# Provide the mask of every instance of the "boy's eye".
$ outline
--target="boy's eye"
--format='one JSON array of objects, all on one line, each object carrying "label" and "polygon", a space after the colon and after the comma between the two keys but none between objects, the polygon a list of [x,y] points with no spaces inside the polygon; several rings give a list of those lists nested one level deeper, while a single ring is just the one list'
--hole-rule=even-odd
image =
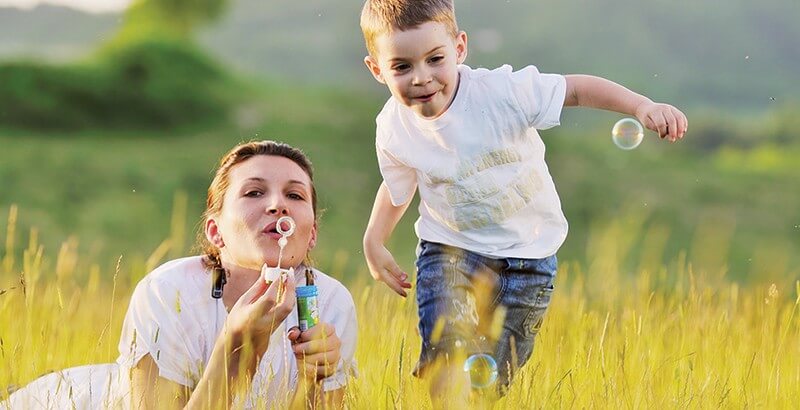
[{"label": "boy's eye", "polygon": [[444,56],[435,56],[430,59],[430,62],[434,63],[438,63],[444,60]]},{"label": "boy's eye", "polygon": [[391,68],[395,71],[404,71],[409,69],[410,67],[410,65],[406,64],[398,64],[394,66]]}]

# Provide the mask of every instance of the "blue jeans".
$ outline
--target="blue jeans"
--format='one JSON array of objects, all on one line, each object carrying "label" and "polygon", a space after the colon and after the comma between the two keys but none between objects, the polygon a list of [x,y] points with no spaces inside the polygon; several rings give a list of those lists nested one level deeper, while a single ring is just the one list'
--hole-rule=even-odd
[{"label": "blue jeans", "polygon": [[422,349],[414,374],[419,375],[439,354],[450,354],[459,349],[466,354],[491,353],[498,364],[498,390],[503,393],[515,371],[527,362],[532,353],[535,337],[540,328],[554,289],[553,284],[557,269],[556,255],[540,259],[503,258],[494,259],[455,247],[421,240],[417,252],[417,282],[416,293]]}]

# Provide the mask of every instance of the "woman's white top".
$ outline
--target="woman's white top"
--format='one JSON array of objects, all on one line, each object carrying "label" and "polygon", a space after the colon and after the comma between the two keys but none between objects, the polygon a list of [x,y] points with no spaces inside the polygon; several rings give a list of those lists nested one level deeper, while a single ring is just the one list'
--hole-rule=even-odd
[{"label": "woman's white top", "polygon": [[[129,370],[146,355],[150,355],[158,367],[161,377],[193,389],[199,381],[227,317],[227,312],[221,299],[211,299],[211,273],[202,265],[202,257],[196,256],[170,261],[157,268],[140,281],[133,293],[123,325],[116,364],[89,365],[49,374],[33,382],[10,397],[11,408],[61,408],[65,407],[90,408],[127,408],[130,402]],[[262,407],[286,402],[297,382],[297,366],[286,332],[298,322],[296,309],[271,336],[269,345],[254,376],[250,395],[238,399],[240,405],[247,407]],[[342,388],[356,369],[354,356],[357,334],[355,307],[350,293],[341,283],[320,271],[314,270],[315,284],[318,288],[319,320],[332,325],[341,341],[340,359],[336,372],[321,383],[325,391]],[[306,285],[304,271],[295,272],[295,280],[298,286]]]}]

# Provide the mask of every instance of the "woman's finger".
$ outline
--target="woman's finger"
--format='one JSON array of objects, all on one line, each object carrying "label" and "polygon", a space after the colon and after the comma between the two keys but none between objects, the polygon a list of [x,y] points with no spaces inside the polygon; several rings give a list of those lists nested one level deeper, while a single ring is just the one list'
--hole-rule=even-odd
[{"label": "woman's finger", "polygon": [[298,342],[301,335],[301,332],[298,326],[293,326],[295,327],[290,328],[288,332],[287,333],[287,337],[292,344],[294,344]]},{"label": "woman's finger", "polygon": [[260,280],[256,280],[251,286],[239,299],[235,305],[246,304],[252,304],[267,291],[267,287],[265,282]]},{"label": "woman's finger", "polygon": [[301,333],[301,334],[297,341],[300,342],[305,342],[332,336],[335,335],[335,328],[330,324],[325,322],[321,322],[316,325],[312,327]]},{"label": "woman's finger", "polygon": [[338,351],[341,346],[341,343],[339,339],[335,337],[331,337],[329,338],[321,339],[298,343],[291,347],[296,355],[312,355],[327,352]]},{"label": "woman's finger", "polygon": [[264,294],[260,296],[254,304],[259,310],[265,314],[273,311],[278,317],[281,322],[292,310],[296,301],[295,294],[295,287],[294,280],[287,275],[282,275],[280,279],[271,283]]}]

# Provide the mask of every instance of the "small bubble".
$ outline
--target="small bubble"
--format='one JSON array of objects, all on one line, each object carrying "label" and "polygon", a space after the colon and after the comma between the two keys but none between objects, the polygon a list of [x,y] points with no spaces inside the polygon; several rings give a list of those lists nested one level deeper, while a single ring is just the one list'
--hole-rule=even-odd
[{"label": "small bubble", "polygon": [[481,353],[470,356],[465,362],[463,368],[464,372],[468,374],[473,388],[480,389],[490,387],[496,382],[498,375],[498,369],[496,361],[491,355]]},{"label": "small bubble", "polygon": [[654,78],[657,78],[658,76],[658,74],[654,74]]},{"label": "small bubble", "polygon": [[133,189],[132,192],[135,193],[136,191],[136,189]]},{"label": "small bubble", "polygon": [[775,97],[770,97],[770,99],[771,101],[775,101]]},{"label": "small bubble", "polygon": [[318,17],[321,17],[322,15],[322,13],[318,13]]},{"label": "small bubble", "polygon": [[746,55],[745,58],[745,60],[749,60],[749,55]]}]

